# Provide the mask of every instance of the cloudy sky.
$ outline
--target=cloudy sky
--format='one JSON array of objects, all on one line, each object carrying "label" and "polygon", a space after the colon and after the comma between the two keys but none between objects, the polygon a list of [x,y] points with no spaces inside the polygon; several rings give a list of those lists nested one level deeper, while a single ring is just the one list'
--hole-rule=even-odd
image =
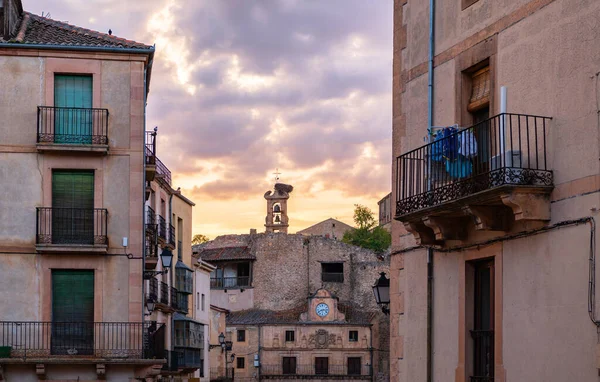
[{"label": "cloudy sky", "polygon": [[251,228],[263,229],[266,205],[263,194],[273,186],[276,167],[282,173],[281,181],[295,186],[289,202],[290,233],[330,217],[352,223],[353,204],[362,203],[376,211],[378,200],[390,191],[391,133],[392,0],[22,0],[25,9],[36,14],[49,12],[51,18],[104,32],[110,28],[115,35],[157,46],[148,106],[148,127],[159,126],[158,156],[173,171],[173,185],[196,203],[193,231],[213,237],[226,233],[245,233]]}]

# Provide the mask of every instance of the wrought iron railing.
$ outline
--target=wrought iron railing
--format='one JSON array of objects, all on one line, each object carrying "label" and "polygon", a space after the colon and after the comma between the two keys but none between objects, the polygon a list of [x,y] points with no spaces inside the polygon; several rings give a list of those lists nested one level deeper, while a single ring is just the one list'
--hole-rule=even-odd
[{"label": "wrought iron railing", "polygon": [[303,376],[327,375],[336,376],[372,376],[372,369],[370,365],[354,365],[350,364],[336,365],[295,365],[297,366],[280,364],[278,365],[268,365],[263,364],[261,367],[261,375],[268,376],[294,375]]},{"label": "wrought iron railing", "polygon": [[167,185],[171,186],[171,173],[169,169],[163,164],[164,163],[157,158],[155,159],[156,163],[156,169],[157,177],[159,181],[164,181]]},{"label": "wrought iron railing", "polygon": [[154,131],[145,131],[145,149],[146,165],[154,165],[156,157],[156,137],[157,133]]},{"label": "wrought iron railing", "polygon": [[149,279],[148,296],[148,300],[155,302],[160,301],[158,300],[159,294],[158,296],[159,288],[159,283],[157,279],[153,277]]},{"label": "wrought iron railing", "polygon": [[169,299],[170,289],[169,285],[163,282],[159,282],[160,288],[160,293],[158,302],[165,305],[169,305]]},{"label": "wrought iron railing", "polygon": [[146,230],[153,231],[157,230],[156,229],[156,214],[154,210],[149,206],[146,206],[146,220],[145,222],[146,226]]},{"label": "wrought iron railing", "polygon": [[470,332],[473,340],[473,376],[469,377],[471,382],[493,382],[494,378],[494,330],[471,330]]},{"label": "wrought iron railing", "polygon": [[166,240],[167,236],[167,226],[166,221],[164,217],[159,215],[158,218],[158,237],[164,240]]},{"label": "wrought iron railing", "polygon": [[171,224],[169,224],[168,231],[168,243],[175,247],[175,227]]},{"label": "wrought iron railing", "polygon": [[178,297],[178,292],[176,288],[172,287],[169,288],[170,300],[170,305],[173,309],[178,310],[180,310],[180,306],[179,305],[180,301]]},{"label": "wrought iron railing", "polygon": [[553,186],[553,175],[547,163],[546,137],[550,118],[546,117],[518,114],[500,114],[463,130],[436,139],[432,142],[404,154],[396,158],[396,218],[416,211],[458,199],[490,189],[506,185]]},{"label": "wrought iron railing", "polygon": [[157,236],[157,235],[156,231],[146,231],[146,240],[145,242],[146,250],[145,254],[146,258],[150,258],[157,259],[158,255]]},{"label": "wrought iron railing", "polygon": [[99,208],[67,208],[45,207],[36,207],[36,244],[90,245],[108,245],[107,227],[108,213],[107,209]]},{"label": "wrought iron railing", "polygon": [[84,356],[100,358],[143,359],[161,357],[164,350],[164,338],[158,338],[161,332],[164,336],[164,331],[159,329],[164,325],[153,322],[46,322],[20,321],[0,321],[0,346],[10,348],[10,358],[27,358]]},{"label": "wrought iron railing", "polygon": [[197,349],[175,347],[175,351],[177,352],[178,356],[178,366],[181,368],[194,369],[198,369],[203,367],[202,349]]},{"label": "wrought iron railing", "polygon": [[108,121],[109,113],[107,109],[89,108],[38,106],[37,111],[37,142],[44,143],[76,144],[91,145],[108,145]]},{"label": "wrought iron railing", "polygon": [[211,278],[210,282],[211,288],[216,289],[226,289],[240,287],[250,287],[250,276],[238,276],[236,277],[221,277]]},{"label": "wrought iron railing", "polygon": [[344,274],[342,273],[322,272],[322,281],[325,282],[335,282],[340,283],[344,281]]}]

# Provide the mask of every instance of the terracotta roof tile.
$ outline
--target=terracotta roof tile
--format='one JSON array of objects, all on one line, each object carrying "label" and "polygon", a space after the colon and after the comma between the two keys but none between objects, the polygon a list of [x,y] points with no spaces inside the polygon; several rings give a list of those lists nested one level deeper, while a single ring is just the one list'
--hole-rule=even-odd
[{"label": "terracotta roof tile", "polygon": [[241,246],[239,247],[225,247],[217,248],[201,249],[198,254],[198,257],[204,261],[209,262],[223,261],[238,260],[256,260],[256,257],[251,252],[249,247],[245,246]]},{"label": "terracotta roof tile", "polygon": [[130,40],[72,25],[62,22],[42,17],[26,12],[24,12],[24,16],[21,22],[21,26],[19,32],[15,38],[8,41],[4,40],[0,36],[0,42],[8,42],[18,44],[28,44],[57,45],[81,47],[133,48],[150,50],[152,46],[147,45]]}]

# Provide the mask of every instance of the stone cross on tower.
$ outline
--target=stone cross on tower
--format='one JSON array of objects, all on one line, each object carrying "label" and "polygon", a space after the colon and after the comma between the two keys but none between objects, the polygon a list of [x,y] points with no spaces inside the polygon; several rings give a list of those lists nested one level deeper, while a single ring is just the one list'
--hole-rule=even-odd
[{"label": "stone cross on tower", "polygon": [[268,191],[263,195],[267,201],[267,215],[265,221],[266,233],[277,232],[287,233],[288,228],[287,201],[289,198],[289,193],[291,193],[294,188],[290,185],[280,183],[276,183],[273,191]]}]

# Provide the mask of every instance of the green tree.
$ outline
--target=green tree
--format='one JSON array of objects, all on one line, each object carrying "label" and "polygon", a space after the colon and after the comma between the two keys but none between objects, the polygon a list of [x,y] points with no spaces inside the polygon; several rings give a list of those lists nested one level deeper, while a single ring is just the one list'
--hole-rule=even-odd
[{"label": "green tree", "polygon": [[372,250],[377,253],[382,253],[390,247],[391,243],[391,237],[390,233],[380,226],[376,226],[376,221],[373,212],[367,207],[356,203],[354,213],[354,221],[357,227],[355,230],[345,232],[342,242]]},{"label": "green tree", "polygon": [[196,245],[209,241],[210,239],[206,236],[202,234],[197,234],[193,236],[192,241],[192,245]]}]

